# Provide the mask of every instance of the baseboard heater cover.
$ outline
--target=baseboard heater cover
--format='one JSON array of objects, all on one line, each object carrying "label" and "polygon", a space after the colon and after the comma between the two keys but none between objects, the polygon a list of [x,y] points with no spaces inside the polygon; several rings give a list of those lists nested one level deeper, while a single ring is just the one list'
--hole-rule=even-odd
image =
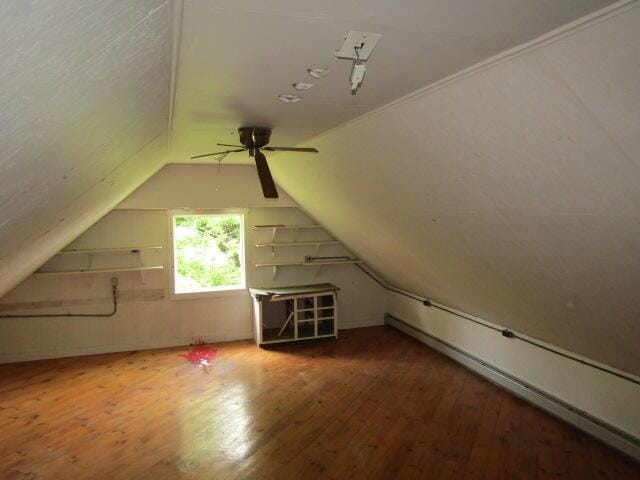
[{"label": "baseboard heater cover", "polygon": [[493,383],[508,390],[516,395],[610,446],[635,460],[640,462],[640,439],[633,436],[593,416],[506,372],[459,348],[416,327],[388,313],[385,316],[385,323],[414,338],[454,360],[469,369],[481,375]]}]

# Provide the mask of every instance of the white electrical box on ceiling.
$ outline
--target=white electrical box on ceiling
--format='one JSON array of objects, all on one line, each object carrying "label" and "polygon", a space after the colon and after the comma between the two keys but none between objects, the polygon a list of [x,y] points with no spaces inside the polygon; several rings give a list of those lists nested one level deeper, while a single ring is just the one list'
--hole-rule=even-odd
[{"label": "white electrical box on ceiling", "polygon": [[358,60],[365,61],[368,59],[378,42],[382,36],[381,34],[356,31],[351,30],[347,35],[343,44],[339,50],[334,51],[334,55],[339,58],[350,59],[356,60],[356,50]]}]

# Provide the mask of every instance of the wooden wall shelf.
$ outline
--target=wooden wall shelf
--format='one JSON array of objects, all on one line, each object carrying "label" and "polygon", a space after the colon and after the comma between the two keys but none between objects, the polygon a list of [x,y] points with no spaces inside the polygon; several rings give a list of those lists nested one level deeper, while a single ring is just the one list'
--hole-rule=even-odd
[{"label": "wooden wall shelf", "polygon": [[259,268],[270,267],[273,269],[272,275],[275,279],[279,268],[288,267],[317,267],[316,276],[317,276],[321,268],[325,266],[347,264],[345,265],[350,265],[363,263],[361,260],[357,259],[352,260],[332,260],[308,262],[303,261],[297,262],[276,262],[255,264],[255,267]]},{"label": "wooden wall shelf", "polygon": [[99,273],[112,273],[135,272],[141,272],[162,271],[164,267],[160,265],[158,266],[149,266],[127,267],[118,268],[100,269],[71,270],[65,271],[38,271],[33,274],[35,278],[42,277],[68,275],[77,275]]},{"label": "wooden wall shelf", "polygon": [[[272,232],[271,242],[265,242],[255,243],[255,248],[271,248],[271,253],[275,258],[277,249],[281,248],[303,246],[310,246],[315,247],[315,255],[308,255],[304,257],[317,257],[320,249],[323,245],[342,245],[340,241],[333,239],[313,240],[305,239],[298,241],[298,229],[325,229],[320,225],[295,225],[273,224],[271,225],[254,225],[254,229],[270,229]],[[302,260],[298,261],[258,263],[254,264],[256,268],[270,267],[273,268],[273,278],[277,275],[278,268],[285,267],[317,267],[316,276],[319,272],[321,267],[329,265],[350,264],[364,263],[360,260],[355,258],[348,260],[334,260],[330,259],[313,261],[308,261]],[[294,230],[293,241],[275,241],[276,234],[279,229],[290,229]]]},{"label": "wooden wall shelf", "polygon": [[291,225],[277,224],[272,225],[254,225],[254,229],[295,229],[316,228],[324,228],[319,225]]},{"label": "wooden wall shelf", "polygon": [[163,246],[145,246],[143,247],[129,247],[109,248],[87,249],[67,250],[63,250],[57,253],[57,255],[61,255],[96,254],[124,254],[139,253],[144,250],[162,250]]},{"label": "wooden wall shelf", "polygon": [[276,234],[280,230],[293,230],[294,243],[297,242],[298,234],[299,230],[314,229],[323,229],[322,225],[295,225],[275,224],[270,225],[254,225],[253,228],[255,229],[262,230],[266,229],[272,231],[271,239],[271,243],[275,243]]},{"label": "wooden wall shelf", "polygon": [[334,245],[338,245],[342,242],[335,240],[327,240],[323,241],[311,241],[289,242],[282,242],[260,243],[256,243],[254,246],[258,248],[267,247],[275,248],[280,247],[307,246]]},{"label": "wooden wall shelf", "polygon": [[257,264],[254,266],[259,267],[289,267],[312,266],[334,265],[345,264],[352,264],[363,263],[363,261],[358,259],[351,260],[333,260],[321,261],[307,262],[303,261],[299,262],[278,262]]}]

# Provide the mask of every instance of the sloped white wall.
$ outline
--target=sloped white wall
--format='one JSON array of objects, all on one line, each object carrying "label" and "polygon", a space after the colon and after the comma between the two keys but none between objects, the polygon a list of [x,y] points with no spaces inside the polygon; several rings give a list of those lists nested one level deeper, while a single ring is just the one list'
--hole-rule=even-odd
[{"label": "sloped white wall", "polygon": [[640,9],[636,3],[536,46],[458,76],[308,142],[321,150],[317,158],[281,158],[272,166],[277,181],[308,211],[393,284],[593,359],[636,374],[640,373],[640,168],[640,61]]},{"label": "sloped white wall", "polygon": [[122,164],[97,184],[81,195],[72,203],[58,212],[53,218],[47,219],[45,223],[38,225],[36,220],[24,220],[26,224],[34,223],[31,228],[47,228],[34,238],[27,239],[12,251],[6,250],[6,258],[0,264],[0,297],[32,273],[56,253],[106,214],[125,197],[157,170],[161,168],[166,161],[167,151],[166,146],[167,138],[166,133],[159,136],[136,155]]},{"label": "sloped white wall", "polygon": [[[269,241],[271,232],[253,230],[253,224],[309,224],[313,223],[283,191],[280,200],[266,201],[260,193],[255,167],[246,166],[224,166],[220,172],[215,165],[168,165],[156,174],[119,206],[71,243],[69,247],[79,249],[163,245],[163,251],[142,253],[143,265],[164,265],[165,273],[145,273],[144,284],[138,272],[118,274],[121,299],[117,315],[110,318],[32,318],[0,319],[0,361],[12,361],[189,344],[201,339],[211,342],[252,337],[252,305],[249,293],[189,300],[171,300],[169,294],[171,259],[167,208],[199,208],[203,209],[246,208],[247,277],[249,285],[262,287],[306,283],[331,282],[339,286],[340,328],[348,328],[382,324],[385,311],[385,295],[381,288],[353,266],[324,267],[318,273],[315,268],[281,269],[274,279],[270,268],[254,268],[254,264],[272,261],[271,249],[255,248],[253,243]],[[19,313],[106,312],[110,310],[110,280],[112,273],[77,276],[30,277],[0,300],[0,314]],[[52,270],[87,268],[89,259],[84,256],[59,256],[46,263],[43,269]],[[91,268],[125,267],[137,265],[138,259],[128,255],[94,256]],[[278,252],[276,259],[285,261],[303,258],[305,254],[313,254],[313,247],[296,247]],[[300,240],[326,238],[321,231],[301,233]],[[233,195],[211,195],[207,201],[204,191],[223,191],[233,188]],[[339,247],[324,248],[320,255],[345,254]],[[281,232],[278,241],[287,241],[287,232]],[[168,178],[175,178],[177,182],[166,182]],[[178,180],[193,178],[191,183]]]},{"label": "sloped white wall", "polygon": [[[167,0],[80,2],[73,0],[54,0],[45,2],[0,2],[0,166],[0,295],[5,293],[67,243],[108,211],[165,162],[169,98],[172,8]],[[160,138],[164,138],[163,151],[157,147]]]}]

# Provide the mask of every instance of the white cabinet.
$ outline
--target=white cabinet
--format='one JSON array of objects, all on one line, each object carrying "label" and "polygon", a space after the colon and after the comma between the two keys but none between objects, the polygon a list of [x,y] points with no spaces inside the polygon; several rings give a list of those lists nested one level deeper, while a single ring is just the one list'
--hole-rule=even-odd
[{"label": "white cabinet", "polygon": [[320,284],[266,289],[250,288],[253,299],[254,311],[254,334],[257,345],[261,345],[321,338],[337,337],[338,315],[337,292],[339,288],[331,284]]}]

